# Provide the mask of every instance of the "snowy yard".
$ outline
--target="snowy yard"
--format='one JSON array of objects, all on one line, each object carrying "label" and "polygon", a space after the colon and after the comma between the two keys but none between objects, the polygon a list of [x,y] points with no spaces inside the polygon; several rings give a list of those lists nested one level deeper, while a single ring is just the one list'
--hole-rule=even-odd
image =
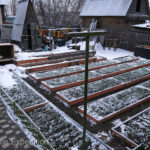
[{"label": "snowy yard", "polygon": [[[83,103],[73,107],[66,105],[64,105],[64,102],[58,100],[57,95],[59,95],[69,102],[73,102],[78,99],[84,98],[84,64],[58,68],[60,69],[45,70],[28,74],[25,73],[26,67],[17,66],[12,64],[0,66],[0,74],[2,75],[0,79],[0,96],[5,100],[10,98],[18,104],[23,111],[27,108],[32,107],[32,109],[26,112],[27,116],[36,124],[40,131],[49,142],[55,149],[63,149],[78,150],[82,143],[82,121],[83,117],[82,114],[84,110]],[[106,122],[109,126],[100,128],[90,119],[92,118],[98,122],[133,105],[138,106],[134,104],[141,103],[144,99],[149,98],[150,92],[150,80],[146,81],[142,78],[149,76],[150,72],[150,65],[149,67],[150,60],[134,57],[133,52],[120,49],[115,50],[106,48],[103,50],[100,44],[96,44],[96,56],[98,60],[105,56],[108,59],[106,60],[89,63],[89,77],[90,82],[88,85],[88,95],[93,96],[92,102],[88,101],[87,114],[88,112],[88,126],[87,141],[88,149],[96,149],[107,150],[111,149],[109,146],[116,148],[117,144],[112,144],[114,139],[119,142],[117,137],[111,137],[111,127],[117,126],[114,129],[128,138],[132,134],[135,143],[140,144],[141,140],[137,139],[135,134],[130,133],[133,124],[139,124],[137,120],[129,124],[121,118],[116,118],[120,121],[114,120]],[[46,57],[46,55],[70,52],[75,52],[75,50],[70,50],[66,47],[61,47],[49,52],[23,52],[15,45],[16,57],[16,61],[37,59]],[[59,91],[54,95],[47,91],[41,84],[33,81],[34,80],[29,77],[32,76],[36,79],[44,79],[45,81],[41,82],[52,88],[62,87],[69,84],[83,82],[73,87],[66,87],[66,89]],[[110,94],[110,95],[103,98],[96,94],[104,91],[108,92],[111,88],[113,93],[115,87],[128,84],[130,81],[130,87],[122,91]],[[139,131],[140,138],[146,135],[142,130],[150,131],[144,127],[149,125],[146,121],[135,129]],[[80,42],[81,50],[85,50],[85,42]],[[120,128],[125,125],[127,130],[123,132]],[[131,83],[137,80],[136,85]],[[147,134],[145,140],[149,139]],[[46,104],[39,106],[39,105],[44,103]],[[140,134],[141,130],[144,134]],[[35,66],[30,68],[37,68]],[[126,71],[122,73],[123,69]],[[132,69],[129,72],[128,69]],[[126,147],[123,144],[122,147]],[[92,81],[91,79],[96,79]],[[131,148],[129,145],[127,147]],[[118,74],[114,73],[118,72]],[[128,116],[132,117],[132,115]]]}]

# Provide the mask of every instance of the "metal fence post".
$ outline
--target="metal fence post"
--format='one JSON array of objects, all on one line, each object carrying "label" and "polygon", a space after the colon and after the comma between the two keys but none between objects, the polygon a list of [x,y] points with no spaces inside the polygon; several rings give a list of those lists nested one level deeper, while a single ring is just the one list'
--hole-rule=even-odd
[{"label": "metal fence post", "polygon": [[87,102],[88,88],[88,67],[89,53],[89,36],[87,36],[86,39],[86,56],[85,71],[85,75],[84,90],[84,123],[83,128],[84,126],[83,131],[83,150],[86,150],[86,123],[87,119],[86,121],[87,107]]}]

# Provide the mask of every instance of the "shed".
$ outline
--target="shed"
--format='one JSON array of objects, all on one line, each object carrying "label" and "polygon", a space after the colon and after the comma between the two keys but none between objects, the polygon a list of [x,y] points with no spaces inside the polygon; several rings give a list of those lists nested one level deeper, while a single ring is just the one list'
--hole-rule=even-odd
[{"label": "shed", "polygon": [[109,28],[113,26],[128,26],[134,24],[142,23],[146,21],[145,20],[150,18],[149,7],[149,1],[147,0],[86,0],[85,4],[80,14],[80,16],[82,19],[82,27],[87,28],[89,27],[92,20],[94,18],[98,20],[98,27]]},{"label": "shed", "polygon": [[37,48],[41,47],[41,39],[39,35],[40,33],[40,28],[38,20],[33,7],[31,0],[21,0],[18,5],[17,10],[15,21],[13,27],[11,39],[13,43],[15,43],[21,46],[23,48],[21,49],[30,50],[35,50]]}]

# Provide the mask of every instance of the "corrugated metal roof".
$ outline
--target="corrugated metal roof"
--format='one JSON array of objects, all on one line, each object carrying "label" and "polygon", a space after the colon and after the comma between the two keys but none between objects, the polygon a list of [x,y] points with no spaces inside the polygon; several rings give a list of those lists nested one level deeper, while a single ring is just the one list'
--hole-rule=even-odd
[{"label": "corrugated metal roof", "polygon": [[130,6],[132,2],[132,0],[86,0],[85,4],[80,14],[80,16],[126,16],[127,13]]},{"label": "corrugated metal roof", "polygon": [[11,39],[15,41],[21,42],[21,38],[22,34],[25,21],[26,17],[27,10],[29,2],[29,0],[24,0],[26,1],[21,1],[18,5],[16,16],[13,28],[12,33]]}]

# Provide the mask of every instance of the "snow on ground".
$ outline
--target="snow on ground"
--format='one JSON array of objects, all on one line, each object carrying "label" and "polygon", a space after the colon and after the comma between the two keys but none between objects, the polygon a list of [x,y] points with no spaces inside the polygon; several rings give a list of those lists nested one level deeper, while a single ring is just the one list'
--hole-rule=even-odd
[{"label": "snow on ground", "polygon": [[21,67],[19,65],[19,67],[13,64],[9,64],[4,66],[6,69],[14,72],[19,76],[23,78],[26,78],[27,76],[25,72],[25,69],[27,68]]},{"label": "snow on ground", "polygon": [[[35,52],[21,52],[21,49],[16,45],[15,45],[16,57],[18,61],[20,60],[39,59],[41,55],[42,58],[42,55],[46,55],[62,53],[70,52],[74,52],[77,50],[70,49],[66,46],[61,47],[57,47],[57,48],[51,51]],[[134,53],[129,51],[118,48],[115,52],[113,48],[109,49],[106,46],[105,51],[99,42],[98,44],[96,44],[95,48],[96,52],[96,56],[102,56],[107,58],[108,59],[113,59],[118,57],[129,56],[134,56]],[[78,46],[80,46],[80,50],[85,50],[86,44],[86,42],[84,41],[82,42],[77,43],[77,45]],[[94,44],[94,43],[92,40],[90,43],[90,46],[93,46]],[[71,44],[68,46],[76,45],[76,44]]]},{"label": "snow on ground", "polygon": [[[16,53],[16,57],[19,62],[19,60],[34,59],[39,59],[40,57],[38,56],[44,55],[48,55],[62,53],[71,52],[75,52],[76,50],[71,49],[71,50],[66,47],[68,46],[62,46],[64,47],[59,47],[51,51],[36,52],[24,52]],[[37,56],[39,57],[36,57]]]},{"label": "snow on ground", "polygon": [[100,132],[97,132],[99,133],[95,134],[96,137],[103,140],[105,142],[109,142],[111,139],[110,135],[108,134],[104,131]]},{"label": "snow on ground", "polygon": [[4,87],[5,88],[12,88],[15,84],[16,86],[16,82],[13,78],[13,72],[14,72],[21,77],[26,78],[27,76],[25,73],[25,68],[21,67],[17,67],[17,66],[13,64],[8,64],[10,65],[0,66],[0,76],[1,74],[0,81],[0,86]]},{"label": "snow on ground", "polygon": [[22,50],[19,46],[14,44],[14,51],[17,53],[21,53],[22,51]]},{"label": "snow on ground", "polygon": [[113,48],[112,48],[109,50],[107,46],[104,50],[103,47],[102,48],[101,44],[96,44],[95,48],[96,52],[96,56],[102,56],[107,58],[108,59],[113,59],[118,57],[129,56],[134,56],[134,52],[132,52],[118,48],[117,49],[115,52]]},{"label": "snow on ground", "polygon": [[0,81],[0,86],[4,87],[5,88],[12,88],[14,84],[15,86],[16,84],[16,83],[14,79],[12,78],[13,74],[10,70],[3,66],[1,66],[0,69],[0,76],[1,74]]},{"label": "snow on ground", "polygon": [[114,126],[118,126],[122,124],[122,121],[119,119],[115,120],[114,119],[113,124]]}]

